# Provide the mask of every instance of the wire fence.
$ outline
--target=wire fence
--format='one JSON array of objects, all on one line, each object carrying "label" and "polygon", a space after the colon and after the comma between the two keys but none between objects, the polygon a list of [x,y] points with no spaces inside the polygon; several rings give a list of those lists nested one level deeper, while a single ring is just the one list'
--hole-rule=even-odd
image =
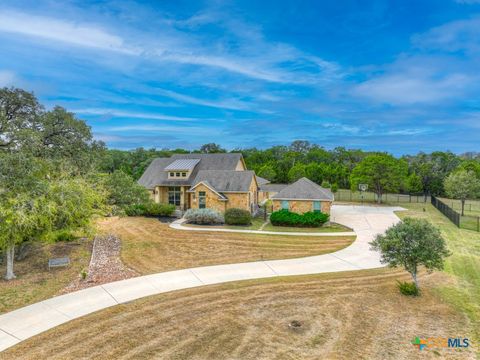
[{"label": "wire fence", "polygon": [[[358,191],[354,192],[350,190],[346,189],[339,189],[335,194],[335,201],[360,202],[377,202],[378,197],[375,193],[371,192],[363,192]],[[382,202],[395,203],[423,203],[430,202],[430,196],[421,194],[399,194],[387,193],[382,195]]]},{"label": "wire fence", "polygon": [[[476,200],[466,200],[465,202],[464,209],[465,213],[469,215],[480,215],[480,201]],[[457,200],[444,198],[439,198],[440,200],[458,212],[461,212],[462,207],[461,200]]]},{"label": "wire fence", "polygon": [[435,207],[444,215],[458,227],[460,227],[460,214],[440,200],[433,196],[431,196],[431,204]]},{"label": "wire fence", "polygon": [[[462,215],[453,208],[448,205],[443,201],[433,196],[432,195],[431,201],[432,205],[436,207],[443,214],[454,223],[457,227],[476,231],[480,233],[480,216],[472,215]],[[448,202],[455,205],[455,200]]]}]

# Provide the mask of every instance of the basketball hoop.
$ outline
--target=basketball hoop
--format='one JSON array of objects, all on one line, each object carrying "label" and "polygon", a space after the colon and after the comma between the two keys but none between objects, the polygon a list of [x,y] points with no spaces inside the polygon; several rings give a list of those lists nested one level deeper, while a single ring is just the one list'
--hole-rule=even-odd
[{"label": "basketball hoop", "polygon": [[364,193],[368,188],[368,184],[359,184],[358,187],[361,192],[361,200],[363,206],[364,200]]}]

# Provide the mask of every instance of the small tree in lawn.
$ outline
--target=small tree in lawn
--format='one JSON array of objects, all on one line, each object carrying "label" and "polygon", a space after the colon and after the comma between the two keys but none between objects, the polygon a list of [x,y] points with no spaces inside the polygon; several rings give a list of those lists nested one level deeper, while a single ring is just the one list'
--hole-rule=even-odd
[{"label": "small tree in lawn", "polygon": [[474,199],[480,197],[480,180],[478,179],[473,171],[460,170],[456,172],[452,173],[445,179],[444,184],[445,192],[449,198],[457,199],[461,200],[461,204],[462,208],[461,213],[463,217],[464,213],[465,201],[468,199]]},{"label": "small tree in lawn", "polygon": [[406,218],[401,222],[391,227],[382,235],[378,235],[370,244],[373,249],[381,252],[381,263],[386,264],[390,267],[394,267],[403,266],[406,271],[410,273],[414,281],[416,287],[418,288],[418,280],[417,275],[419,267],[423,265],[428,271],[439,270],[443,268],[444,258],[450,255],[445,242],[439,230],[429,222],[423,219]]}]

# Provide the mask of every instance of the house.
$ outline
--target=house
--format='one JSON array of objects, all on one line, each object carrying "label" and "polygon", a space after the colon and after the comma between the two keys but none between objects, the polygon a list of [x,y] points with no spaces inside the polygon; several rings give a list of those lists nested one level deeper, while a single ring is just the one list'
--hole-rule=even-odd
[{"label": "house", "polygon": [[175,205],[181,211],[191,208],[211,208],[223,212],[229,208],[239,208],[254,212],[258,203],[258,182],[254,172],[247,170],[242,154],[232,153],[223,153],[221,154],[176,154],[169,158],[158,158],[152,161],[138,182],[150,191],[152,199],[158,203],[167,203]]},{"label": "house", "polygon": [[298,213],[303,213],[311,211],[320,211],[324,213],[330,214],[331,205],[334,200],[334,194],[328,189],[323,188],[307,178],[304,177],[289,185],[284,187],[271,197],[274,211],[285,209]]},{"label": "house", "polygon": [[304,177],[293,184],[271,184],[268,180],[257,176],[255,172],[247,169],[242,155],[237,153],[205,154],[195,154],[175,154],[169,158],[158,158],[153,160],[137,182],[149,190],[151,197],[156,203],[167,203],[175,205],[178,210],[184,211],[191,208],[210,208],[224,213],[228,208],[241,208],[253,213],[258,209],[258,205],[270,198],[273,202],[273,210],[287,208],[295,212],[302,212],[318,210],[329,213],[333,195],[329,190],[321,187]]}]

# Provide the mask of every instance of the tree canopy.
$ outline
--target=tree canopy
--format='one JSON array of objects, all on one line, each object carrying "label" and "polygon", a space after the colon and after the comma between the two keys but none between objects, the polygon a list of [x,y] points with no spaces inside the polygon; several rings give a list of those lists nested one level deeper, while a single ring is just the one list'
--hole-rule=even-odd
[{"label": "tree canopy", "polygon": [[417,275],[420,266],[424,266],[429,272],[435,269],[443,270],[444,258],[450,255],[445,242],[439,230],[429,222],[424,219],[405,218],[403,221],[389,228],[384,234],[379,235],[370,243],[373,250],[380,251],[381,257],[381,262],[391,267],[403,266],[406,271],[410,273],[417,287],[418,287],[418,280]]},{"label": "tree canopy", "polygon": [[476,176],[476,174],[472,171],[467,171],[462,169],[458,171],[453,173],[452,173],[446,178],[444,183],[445,191],[448,197],[461,200],[462,206],[462,217],[464,214],[464,207],[466,199],[475,199],[480,197],[480,180]]},{"label": "tree canopy", "polygon": [[351,184],[352,190],[357,191],[359,184],[363,183],[368,185],[369,190],[373,191],[377,196],[377,201],[382,202],[382,195],[387,192],[397,192],[403,187],[408,171],[407,163],[403,160],[399,160],[388,154],[382,153],[367,155],[353,170],[351,177]]}]

